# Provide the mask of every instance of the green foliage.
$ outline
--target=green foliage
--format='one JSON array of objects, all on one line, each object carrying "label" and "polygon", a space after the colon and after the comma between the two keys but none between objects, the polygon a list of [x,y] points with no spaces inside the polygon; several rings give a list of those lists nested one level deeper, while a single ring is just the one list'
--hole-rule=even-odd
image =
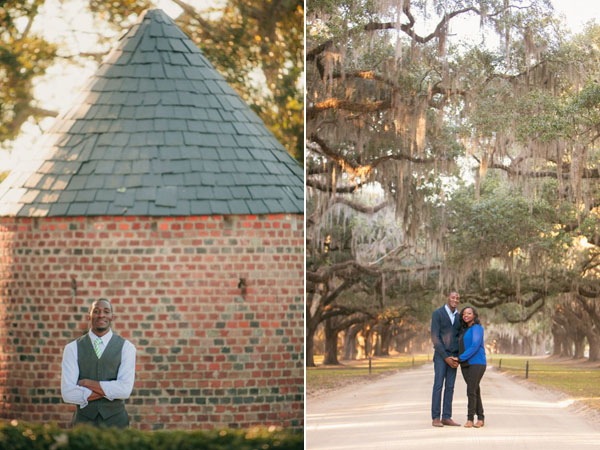
[{"label": "green foliage", "polygon": [[53,424],[31,424],[15,421],[0,423],[0,450],[171,450],[211,449],[210,450],[303,449],[303,435],[287,431],[269,431],[263,428],[246,430],[180,431],[168,431],[148,432],[131,429],[99,428],[87,426],[79,426],[70,430],[64,430]]},{"label": "green foliage", "polygon": [[544,199],[526,199],[517,188],[499,184],[498,180],[487,179],[482,187],[479,200],[475,200],[474,187],[470,186],[456,192],[449,204],[449,212],[448,216],[450,233],[448,237],[449,253],[450,260],[458,263],[466,259],[470,261],[476,260],[485,261],[495,257],[503,258],[518,249],[525,251],[531,246],[540,242],[542,238],[550,233],[555,215],[554,211]]},{"label": "green foliage", "polygon": [[[556,38],[547,37],[547,42],[543,43],[544,52],[538,58],[540,63],[523,67],[517,65],[519,71],[495,78],[494,72],[502,71],[503,59],[500,53],[480,49],[472,50],[458,60],[466,68],[465,81],[472,89],[481,83],[484,89],[480,92],[474,91],[474,104],[468,122],[471,127],[469,131],[481,136],[492,137],[499,133],[514,134],[517,141],[529,146],[533,141],[543,145],[563,139],[568,145],[596,138],[596,129],[600,119],[600,25],[591,23],[582,32],[572,37],[560,36]],[[521,48],[514,54],[521,55],[527,53]]]},{"label": "green foliage", "polygon": [[[600,111],[600,25],[591,24],[576,36],[568,35],[552,12],[550,0],[423,0],[399,3],[363,0],[314,0],[308,19],[308,84],[309,140],[314,135],[315,158],[308,158],[309,176],[329,182],[335,178],[325,169],[373,164],[367,181],[378,182],[388,198],[395,200],[397,217],[405,224],[420,223],[415,240],[430,262],[443,252],[442,270],[427,275],[442,279],[424,281],[413,297],[404,291],[410,280],[401,277],[396,284],[386,285],[385,296],[422,307],[431,296],[428,286],[455,285],[475,304],[493,307],[501,322],[540,317],[529,313],[547,311],[553,301],[585,281],[597,282],[600,190],[598,186]],[[411,39],[408,32],[413,20],[398,5],[408,5],[416,24],[429,17],[419,33],[422,38],[435,28],[441,15],[473,6],[481,13],[482,42],[460,41],[460,31],[452,37],[438,32],[433,39]],[[477,187],[464,185],[458,173],[457,165],[466,171],[475,166]],[[498,47],[486,40],[490,30],[501,39]],[[379,236],[378,224],[365,219],[365,227],[372,227],[372,236]],[[422,146],[411,145],[420,131]],[[403,163],[402,154],[420,157]],[[401,22],[404,32],[389,31]],[[323,203],[330,202],[331,192],[324,192]],[[375,292],[375,283],[369,282],[369,292]],[[416,256],[406,264],[418,265]]]},{"label": "green foliage", "polygon": [[9,0],[2,3],[0,7],[0,142],[9,139],[14,139],[18,134],[23,123],[31,116],[35,117],[39,114],[35,107],[32,91],[33,82],[36,77],[43,75],[48,67],[53,63],[56,56],[56,47],[42,38],[31,33],[30,28],[32,22],[36,16],[40,7],[44,2],[40,0],[19,1]]}]

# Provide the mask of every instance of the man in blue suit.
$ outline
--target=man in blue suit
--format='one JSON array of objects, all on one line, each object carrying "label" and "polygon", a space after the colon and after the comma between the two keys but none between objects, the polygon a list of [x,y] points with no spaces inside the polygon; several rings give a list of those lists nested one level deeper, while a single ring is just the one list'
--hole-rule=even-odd
[{"label": "man in blue suit", "polygon": [[[431,324],[431,336],[435,351],[433,360],[435,373],[432,397],[432,426],[441,427],[445,425],[456,426],[461,426],[452,420],[452,401],[458,362],[457,358],[459,349],[458,339],[460,328],[460,322],[457,308],[459,301],[459,295],[457,291],[451,291],[448,296],[447,303],[433,312]],[[443,404],[443,410],[441,409],[442,391],[444,389]]]}]

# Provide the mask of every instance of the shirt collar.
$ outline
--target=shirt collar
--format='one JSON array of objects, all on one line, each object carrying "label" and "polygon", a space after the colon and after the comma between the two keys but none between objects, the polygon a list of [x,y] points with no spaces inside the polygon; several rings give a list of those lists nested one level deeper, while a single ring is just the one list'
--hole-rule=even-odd
[{"label": "shirt collar", "polygon": [[[100,337],[105,347],[108,343],[112,337],[113,333],[111,328],[106,334]],[[93,343],[98,336],[95,335],[91,329],[89,331],[89,335],[92,342]]]},{"label": "shirt collar", "polygon": [[456,316],[456,315],[458,311],[456,308],[454,312],[452,312],[448,306],[447,302],[444,306],[445,308],[445,309],[449,315]]}]

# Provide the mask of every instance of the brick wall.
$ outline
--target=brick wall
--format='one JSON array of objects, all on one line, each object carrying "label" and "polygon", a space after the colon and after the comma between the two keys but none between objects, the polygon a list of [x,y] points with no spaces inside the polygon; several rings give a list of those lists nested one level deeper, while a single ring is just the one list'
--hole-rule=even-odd
[{"label": "brick wall", "polygon": [[[88,330],[85,317],[91,301],[104,296],[112,301],[114,308],[113,330],[133,342],[137,349],[136,387],[126,405],[134,427],[144,429],[181,428],[244,427],[260,424],[302,428],[303,420],[303,216],[297,215],[158,218],[152,217],[0,218],[0,418],[69,424],[75,406],[63,404],[60,392],[61,357],[65,345]],[[242,278],[247,283],[243,293],[238,286]]]}]

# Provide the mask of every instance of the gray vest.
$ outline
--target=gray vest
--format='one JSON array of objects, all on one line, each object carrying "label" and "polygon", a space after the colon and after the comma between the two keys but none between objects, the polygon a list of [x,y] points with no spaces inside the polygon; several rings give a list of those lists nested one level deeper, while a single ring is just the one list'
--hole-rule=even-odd
[{"label": "gray vest", "polygon": [[[99,360],[96,355],[89,334],[85,334],[77,340],[79,375],[78,380],[83,379],[89,379],[97,381],[109,381],[116,380],[121,361],[121,354],[124,343],[124,339],[116,334],[113,335],[103,352]],[[104,420],[105,419],[125,410],[124,401],[119,399],[111,401],[105,398],[102,398],[91,402],[84,408],[77,408],[77,414],[93,420],[99,413]]]}]

